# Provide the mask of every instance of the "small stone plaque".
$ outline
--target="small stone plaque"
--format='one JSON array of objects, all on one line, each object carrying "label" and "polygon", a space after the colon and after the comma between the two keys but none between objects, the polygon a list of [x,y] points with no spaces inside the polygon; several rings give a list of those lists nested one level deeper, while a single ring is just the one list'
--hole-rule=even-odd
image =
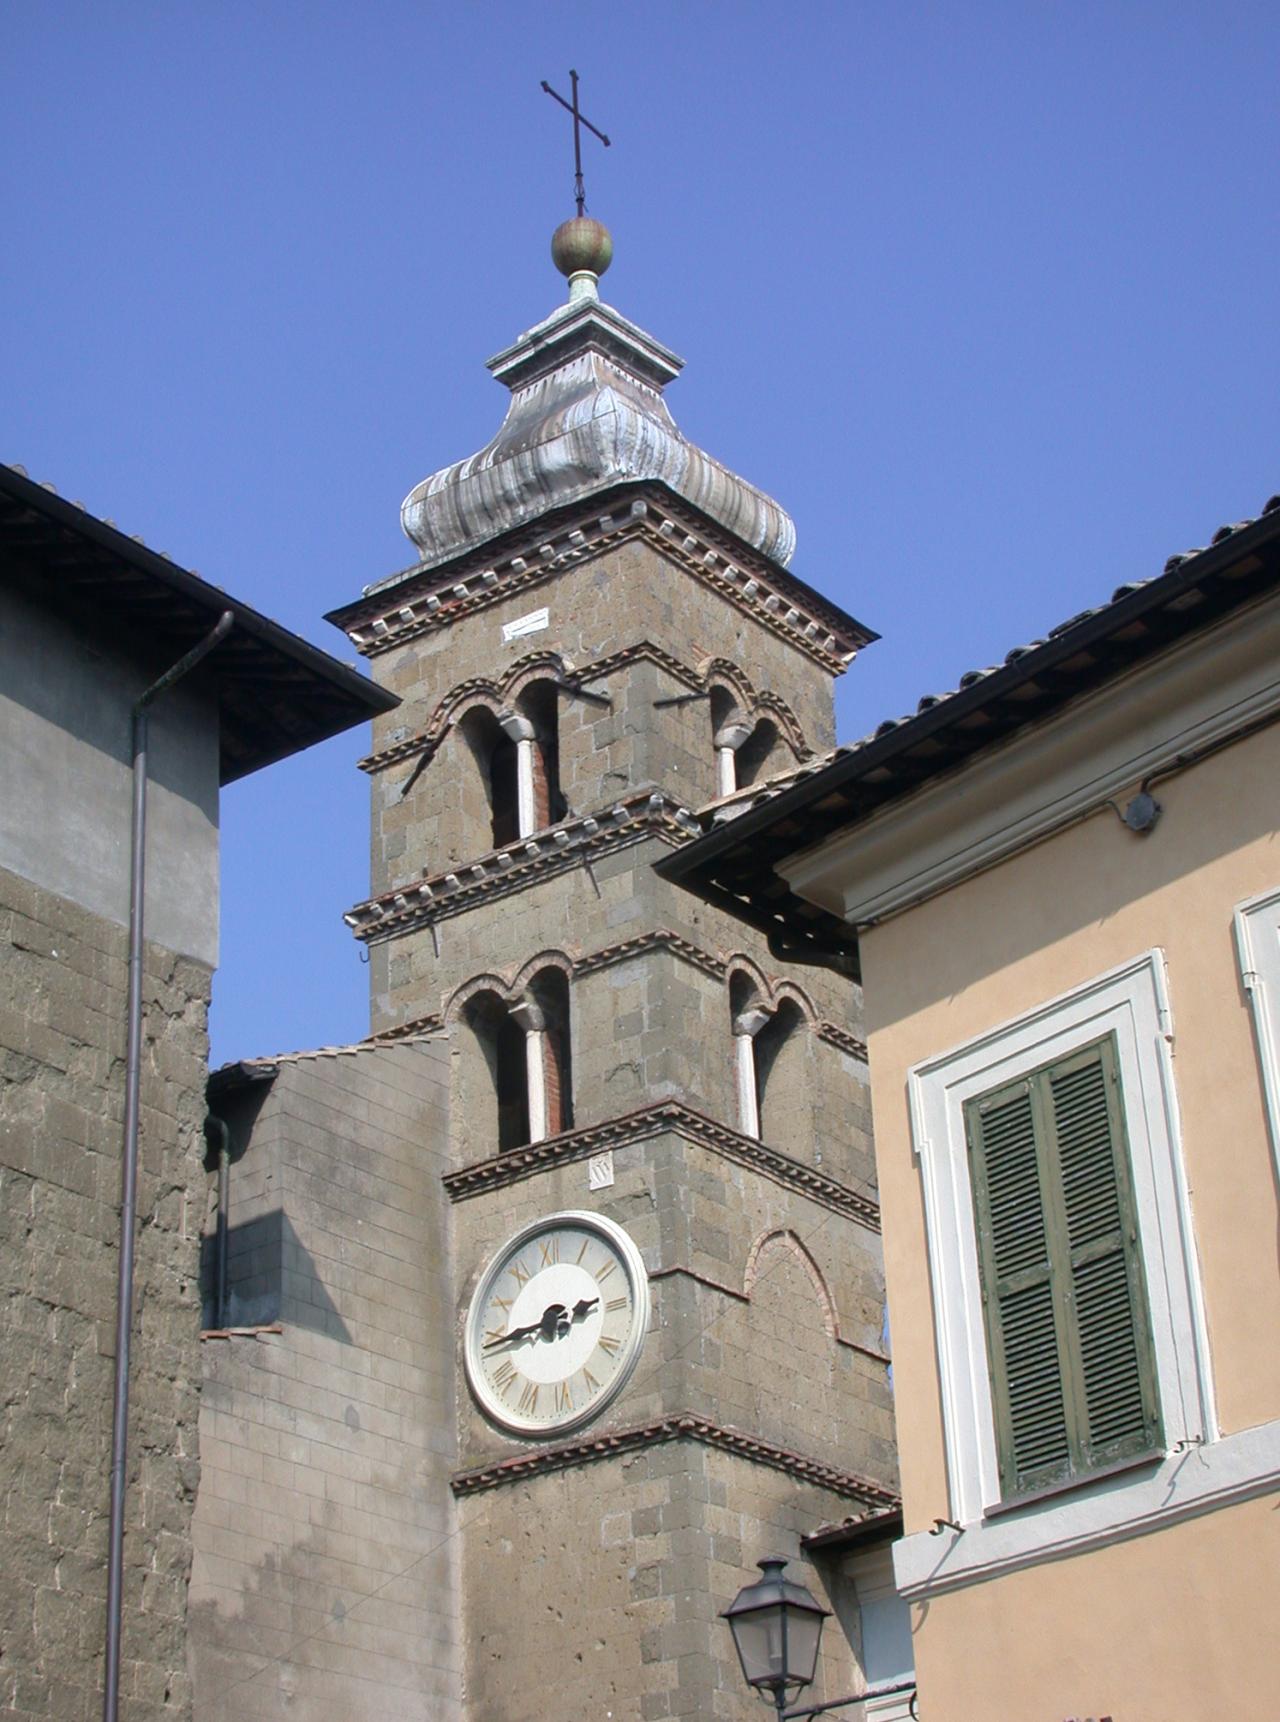
[{"label": "small stone plaque", "polygon": [[503,643],[507,643],[521,637],[545,630],[549,624],[549,609],[545,607],[504,624],[502,630]]},{"label": "small stone plaque", "polygon": [[594,1191],[610,1187],[614,1184],[614,1170],[612,1149],[589,1157],[588,1164],[588,1189]]}]

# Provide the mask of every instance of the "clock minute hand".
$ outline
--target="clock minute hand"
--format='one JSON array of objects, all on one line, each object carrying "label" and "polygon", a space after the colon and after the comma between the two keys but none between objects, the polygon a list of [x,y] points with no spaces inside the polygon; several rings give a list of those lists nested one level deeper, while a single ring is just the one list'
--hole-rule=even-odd
[{"label": "clock minute hand", "polygon": [[600,1300],[598,1296],[591,1299],[580,1299],[574,1307],[571,1317],[572,1321],[577,1322],[582,1320],[598,1305]]}]

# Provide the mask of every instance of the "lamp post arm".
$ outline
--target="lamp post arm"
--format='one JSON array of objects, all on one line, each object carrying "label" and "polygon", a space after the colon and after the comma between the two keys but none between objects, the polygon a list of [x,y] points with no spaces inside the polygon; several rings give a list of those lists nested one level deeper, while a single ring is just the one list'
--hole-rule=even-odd
[{"label": "lamp post arm", "polygon": [[911,1693],[910,1711],[913,1718],[918,1720],[916,1681],[912,1680],[878,1687],[857,1695],[848,1696],[814,1705],[779,1712],[780,1722],[802,1722],[830,1711],[853,1705],[865,1705],[870,1701],[901,1694]]}]

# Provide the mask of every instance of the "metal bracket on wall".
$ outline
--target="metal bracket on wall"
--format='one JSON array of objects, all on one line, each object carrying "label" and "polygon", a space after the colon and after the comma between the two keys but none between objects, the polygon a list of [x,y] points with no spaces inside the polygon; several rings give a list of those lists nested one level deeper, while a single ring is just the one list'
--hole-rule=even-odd
[{"label": "metal bracket on wall", "polygon": [[702,700],[709,700],[711,696],[711,689],[690,692],[683,694],[654,700],[653,705],[654,709],[677,706]]}]

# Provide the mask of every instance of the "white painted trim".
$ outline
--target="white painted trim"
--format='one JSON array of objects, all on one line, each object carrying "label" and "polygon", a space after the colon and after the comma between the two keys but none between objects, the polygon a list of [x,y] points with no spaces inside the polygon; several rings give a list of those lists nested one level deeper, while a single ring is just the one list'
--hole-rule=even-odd
[{"label": "white painted trim", "polygon": [[736,789],[736,757],[733,747],[726,745],[717,745],[715,749],[717,788],[717,799],[734,793]]},{"label": "white painted trim", "polygon": [[1102,807],[1185,754],[1224,740],[1280,710],[1280,606],[1273,601],[1246,612],[1072,705],[1069,710],[982,754],[977,760],[838,836],[786,860],[778,870],[799,894],[856,925],[873,924],[986,869]]},{"label": "white painted trim", "polygon": [[1271,1145],[1280,1178],[1280,888],[1238,904],[1235,913],[1235,936],[1241,979],[1248,996],[1253,1017]]},{"label": "white painted trim", "polygon": [[1183,1520],[1280,1489],[1280,1420],[1169,1454],[1158,1466],[1117,1474],[1084,1489],[1048,1499],[961,1531],[916,1532],[894,1544],[895,1572],[900,1595],[918,1602],[941,1592],[1055,1558],[1075,1554],[1162,1529]]},{"label": "white painted trim", "polygon": [[[1172,1064],[1172,1039],[1163,956],[1154,950],[964,1045],[919,1064],[907,1074],[912,1135],[921,1166],[936,1326],[951,1516],[971,1535],[994,1508],[1004,1522],[1034,1511],[1001,1504],[994,1423],[963,1113],[966,1102],[1110,1033],[1116,1040],[1166,1448],[1215,1438],[1212,1382],[1189,1204],[1182,1166]],[[1070,1486],[1072,1502],[1081,1500],[1079,1484]]]}]

